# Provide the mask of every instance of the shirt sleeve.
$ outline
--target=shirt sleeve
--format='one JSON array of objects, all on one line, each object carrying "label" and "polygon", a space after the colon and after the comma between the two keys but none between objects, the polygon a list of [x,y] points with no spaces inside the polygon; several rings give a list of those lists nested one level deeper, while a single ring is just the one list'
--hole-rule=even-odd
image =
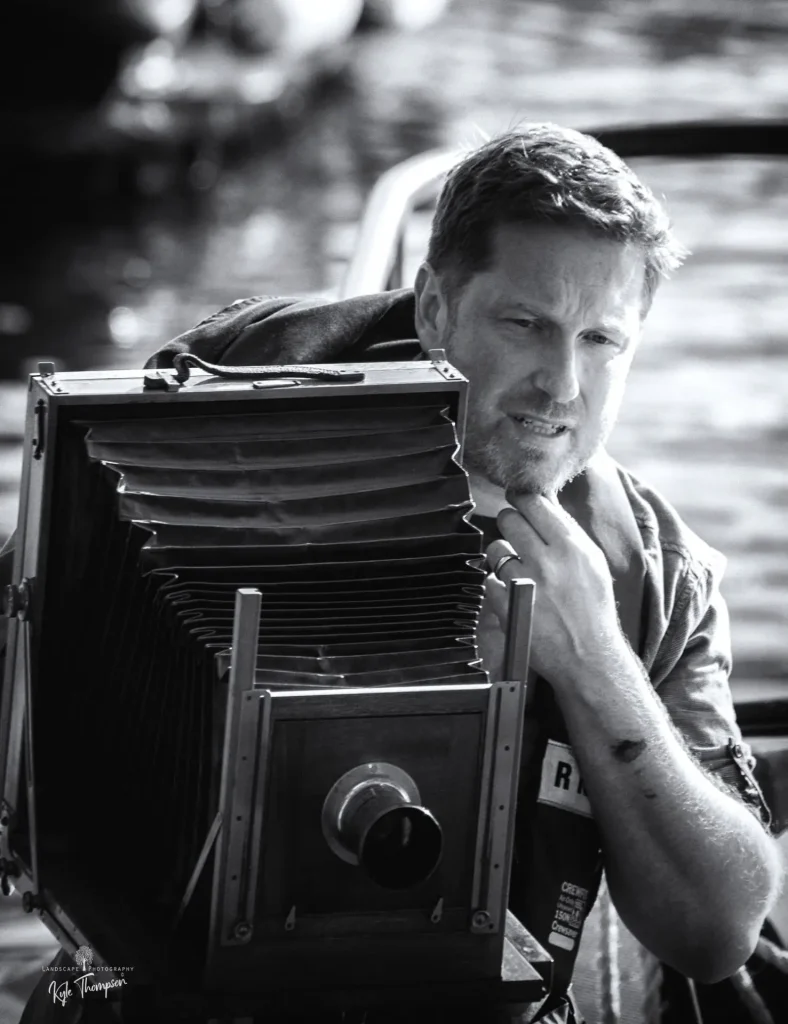
[{"label": "shirt sleeve", "polygon": [[729,682],[732,661],[729,613],[719,588],[721,569],[688,562],[677,595],[676,604],[652,670],[652,680],[674,725],[701,766],[739,794],[744,803],[758,814],[766,826],[771,824],[771,815],[753,772],[755,761],[750,747],[743,740],[736,718]]}]

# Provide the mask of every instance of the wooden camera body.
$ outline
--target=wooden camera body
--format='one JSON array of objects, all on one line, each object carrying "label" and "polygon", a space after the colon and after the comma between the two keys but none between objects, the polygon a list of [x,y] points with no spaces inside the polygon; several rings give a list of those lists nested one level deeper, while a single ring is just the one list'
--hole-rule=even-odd
[{"label": "wooden camera body", "polygon": [[355,1005],[478,998],[498,1004],[536,1002],[546,991],[550,960],[507,913],[533,585],[519,589],[508,681],[492,683],[481,668],[473,640],[484,580],[481,533],[467,522],[472,506],[461,457],[467,383],[437,352],[428,362],[349,364],[322,368],[326,377],[229,381],[195,372],[182,384],[167,370],[152,381],[136,371],[54,374],[47,365],[31,378],[14,582],[7,596],[9,643],[0,717],[2,808],[1,855],[14,885],[69,952],[90,945],[97,965],[134,965],[134,982],[169,995],[178,1005],[240,1015],[276,1005]]}]

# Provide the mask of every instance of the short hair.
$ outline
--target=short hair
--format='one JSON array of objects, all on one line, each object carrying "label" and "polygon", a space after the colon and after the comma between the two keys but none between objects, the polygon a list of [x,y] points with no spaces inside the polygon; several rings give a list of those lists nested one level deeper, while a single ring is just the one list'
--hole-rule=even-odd
[{"label": "short hair", "polygon": [[471,276],[488,268],[491,260],[491,234],[495,227],[515,223],[544,222],[583,227],[593,233],[619,242],[636,244],[642,249],[645,263],[644,312],[649,307],[659,281],[680,266],[688,252],[674,237],[666,211],[651,191],[614,152],[589,135],[550,123],[528,124],[489,141],[463,159],[449,174],[439,197],[431,231],[427,259],[434,271],[448,276],[451,287],[461,287]]}]

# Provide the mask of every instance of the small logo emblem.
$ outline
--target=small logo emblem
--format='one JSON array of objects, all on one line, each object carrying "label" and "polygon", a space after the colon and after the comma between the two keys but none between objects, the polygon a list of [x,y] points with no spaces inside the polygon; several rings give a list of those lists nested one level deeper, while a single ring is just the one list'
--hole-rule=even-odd
[{"label": "small logo emblem", "polygon": [[92,950],[89,946],[83,945],[78,948],[73,957],[77,965],[82,971],[86,971],[91,966],[93,959],[93,954]]}]

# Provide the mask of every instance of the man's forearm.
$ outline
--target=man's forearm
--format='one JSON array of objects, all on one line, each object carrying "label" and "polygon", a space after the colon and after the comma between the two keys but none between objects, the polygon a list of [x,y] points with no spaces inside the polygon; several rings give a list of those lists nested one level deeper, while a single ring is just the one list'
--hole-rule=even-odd
[{"label": "man's forearm", "polygon": [[592,807],[602,835],[606,871],[611,893],[624,922],[642,943],[663,961],[702,981],[718,980],[737,969],[749,954],[779,888],[781,869],[777,846],[737,798],[719,790],[684,749],[635,656],[623,640],[602,658],[585,664],[582,678],[562,682],[556,691]]}]

